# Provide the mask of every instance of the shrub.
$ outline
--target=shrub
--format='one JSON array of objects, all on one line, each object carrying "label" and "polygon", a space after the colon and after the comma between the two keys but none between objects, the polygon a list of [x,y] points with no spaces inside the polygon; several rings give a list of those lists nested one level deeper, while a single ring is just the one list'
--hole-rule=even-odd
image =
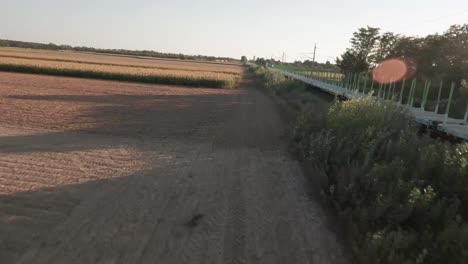
[{"label": "shrub", "polygon": [[278,72],[270,70],[264,67],[255,65],[250,65],[249,68],[250,72],[257,78],[257,83],[276,95],[280,95],[293,89],[300,89],[304,87],[303,83],[288,79],[282,74]]},{"label": "shrub", "polygon": [[323,123],[322,130],[309,125],[310,120],[304,112],[298,119],[295,125],[294,139],[303,158],[311,160],[326,173],[328,179],[324,192],[343,217],[349,220],[350,232],[358,260],[363,263],[468,263],[468,144],[454,145],[445,144],[425,137],[418,136],[414,123],[406,112],[394,104],[377,101],[371,98],[336,103],[331,107]]}]

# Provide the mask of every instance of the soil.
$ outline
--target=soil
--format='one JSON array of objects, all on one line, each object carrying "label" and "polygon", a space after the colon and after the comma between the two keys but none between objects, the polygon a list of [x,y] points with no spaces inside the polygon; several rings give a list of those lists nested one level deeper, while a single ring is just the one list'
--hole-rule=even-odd
[{"label": "soil", "polygon": [[316,201],[310,197],[300,165],[287,154],[284,136],[286,125],[282,120],[272,100],[244,79],[240,89],[198,89],[7,73],[0,74],[0,263],[279,263],[350,263],[344,247],[330,225],[327,214]]}]

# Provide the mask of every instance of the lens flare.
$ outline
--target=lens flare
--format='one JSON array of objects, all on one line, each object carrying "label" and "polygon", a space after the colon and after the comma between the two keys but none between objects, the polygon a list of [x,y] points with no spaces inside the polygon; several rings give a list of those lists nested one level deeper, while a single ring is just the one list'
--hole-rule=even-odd
[{"label": "lens flare", "polygon": [[373,78],[376,82],[385,84],[390,83],[401,81],[401,80],[410,78],[415,72],[416,68],[415,61],[408,59],[404,60],[398,59],[390,59],[385,61],[384,61],[377,66],[372,72]]}]

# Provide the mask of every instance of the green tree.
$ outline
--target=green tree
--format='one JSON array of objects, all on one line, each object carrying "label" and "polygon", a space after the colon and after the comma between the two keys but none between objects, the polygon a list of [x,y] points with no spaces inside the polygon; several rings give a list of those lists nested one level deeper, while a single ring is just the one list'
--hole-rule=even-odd
[{"label": "green tree", "polygon": [[453,80],[460,86],[463,79],[468,80],[468,24],[463,25],[454,25],[449,28],[449,30],[444,33],[443,37],[446,39],[444,43],[443,54],[444,56],[440,59],[443,64],[444,69],[446,73],[446,78]]},{"label": "green tree", "polygon": [[[380,49],[378,53],[387,54],[387,58],[394,58],[413,59],[417,64],[417,73],[418,77],[423,78],[444,80],[446,82],[454,81],[457,88],[462,86],[463,80],[468,79],[468,24],[463,25],[453,25],[447,31],[442,34],[433,34],[422,38],[406,37],[398,37],[393,45],[389,48],[389,52]],[[456,92],[459,93],[458,89]]]},{"label": "green tree", "polygon": [[266,61],[264,58],[257,58],[255,62],[256,64],[260,66],[264,66],[265,67],[267,62]]},{"label": "green tree", "polygon": [[381,29],[367,26],[366,28],[361,28],[357,30],[359,31],[353,33],[352,39],[350,40],[351,46],[341,57],[337,59],[337,65],[344,71],[360,72],[368,70],[372,66],[376,64],[375,56],[377,48],[377,44],[380,38],[379,33]]},{"label": "green tree", "polygon": [[375,53],[377,49],[377,44],[380,38],[379,33],[381,29],[367,26],[366,28],[360,28],[357,32],[353,33],[353,37],[351,40],[352,47],[351,49],[355,51],[360,56],[365,59],[368,64],[371,65],[375,63]]},{"label": "green tree", "polygon": [[374,55],[374,63],[379,63],[389,58],[391,54],[398,42],[400,38],[400,36],[391,32],[387,32],[383,34],[382,34],[378,41],[377,48]]},{"label": "green tree", "polygon": [[241,62],[243,63],[247,63],[247,61],[248,61],[246,56],[242,56],[241,58]]},{"label": "green tree", "polygon": [[345,53],[341,55],[341,57],[336,59],[336,63],[339,68],[344,72],[363,72],[368,70],[369,66],[368,62],[367,62],[365,57],[358,53],[350,49],[348,49]]}]

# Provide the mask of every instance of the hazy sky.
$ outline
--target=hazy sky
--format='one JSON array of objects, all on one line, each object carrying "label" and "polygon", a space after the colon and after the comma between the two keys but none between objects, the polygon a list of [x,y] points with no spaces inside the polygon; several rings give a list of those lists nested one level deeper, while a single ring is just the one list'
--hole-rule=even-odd
[{"label": "hazy sky", "polygon": [[0,0],[0,38],[103,48],[147,49],[165,52],[237,57],[242,55],[280,58],[284,51],[288,60],[305,59],[305,53],[312,53],[314,42],[318,45],[317,58],[320,61],[332,60],[346,49],[349,39],[357,28],[368,25],[379,27],[383,30],[410,35],[423,35],[435,32],[442,32],[452,24],[468,23],[468,0],[399,0],[387,1],[355,0],[351,1],[339,0],[233,0],[229,1],[213,0],[169,0],[165,1],[151,0],[14,0]]}]

